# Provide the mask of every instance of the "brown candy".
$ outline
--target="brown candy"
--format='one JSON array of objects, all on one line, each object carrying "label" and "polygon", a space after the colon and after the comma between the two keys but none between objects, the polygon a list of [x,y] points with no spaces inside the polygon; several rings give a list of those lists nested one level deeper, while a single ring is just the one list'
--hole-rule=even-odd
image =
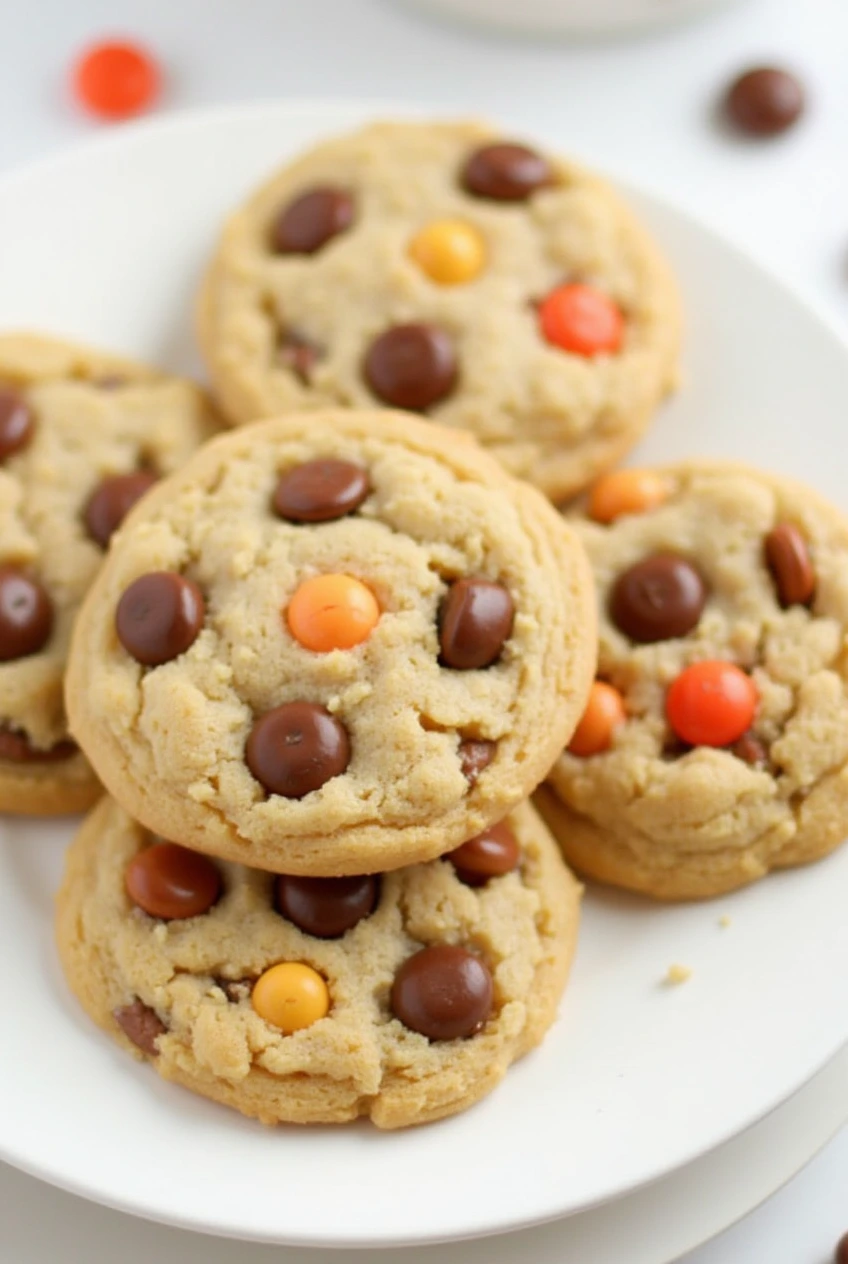
[{"label": "brown candy", "polygon": [[421,323],[411,323],[391,327],[375,339],[367,351],[364,363],[364,374],[370,388],[383,402],[402,409],[422,411],[447,397],[455,387],[458,375],[456,356],[452,341],[446,332],[437,326]]},{"label": "brown candy", "polygon": [[758,766],[768,764],[768,752],[764,744],[756,735],[749,731],[744,734],[725,749],[749,765]]},{"label": "brown candy", "polygon": [[138,578],[122,594],[116,610],[116,629],[119,640],[130,655],[145,666],[157,666],[176,658],[190,647],[202,628],[205,615],[205,603],[199,588],[194,582],[174,572],[152,572]]},{"label": "brown candy", "polygon": [[163,1035],[167,1030],[152,1008],[144,1004],[140,999],[136,998],[132,1004],[118,1008],[113,1011],[113,1016],[125,1035],[142,1051],[155,1057],[158,1053],[156,1042],[159,1036]]},{"label": "brown candy", "polygon": [[51,600],[43,586],[35,579],[13,566],[2,566],[0,570],[0,661],[7,662],[36,653],[42,649],[49,639],[53,624],[53,609]]},{"label": "brown candy", "polygon": [[496,751],[496,743],[488,740],[467,740],[460,743],[458,752],[460,760],[461,771],[467,780],[470,788],[475,784],[481,772],[491,763]]},{"label": "brown candy", "polygon": [[478,578],[464,578],[453,583],[442,603],[439,620],[441,653],[440,660],[446,666],[464,670],[487,667],[496,661],[511,633],[514,614],[514,605],[510,594],[502,585]]},{"label": "brown candy", "polygon": [[527,200],[537,189],[553,184],[553,172],[547,160],[534,150],[519,144],[502,142],[481,147],[468,158],[462,173],[461,181],[466,191],[478,197],[499,201],[513,202]]},{"label": "brown candy", "polygon": [[848,1233],[842,1237],[842,1238],[837,1246],[834,1258],[834,1264],[848,1264]]},{"label": "brown candy", "polygon": [[483,1027],[492,1010],[494,990],[492,976],[486,965],[475,955],[461,947],[450,945],[439,945],[423,949],[405,961],[395,976],[390,995],[390,1004],[393,1014],[407,1027],[433,1040],[450,1040],[471,1037]]},{"label": "brown candy", "polygon": [[25,401],[17,392],[8,388],[0,388],[0,462],[27,445],[32,437],[34,426],[34,417]]},{"label": "brown candy", "polygon": [[322,352],[317,344],[294,330],[288,330],[281,336],[278,348],[279,361],[287,368],[305,385],[310,384],[312,371]]},{"label": "brown candy", "polygon": [[780,603],[785,608],[795,604],[807,605],[812,601],[815,590],[816,578],[806,541],[796,526],[788,522],[781,522],[765,538],[765,557],[776,586]]},{"label": "brown candy", "polygon": [[707,596],[706,585],[697,570],[685,559],[673,553],[660,553],[649,557],[631,567],[619,576],[612,589],[609,602],[610,616],[617,627],[632,640],[644,644],[684,636],[698,624]]},{"label": "brown candy", "polygon": [[501,822],[467,841],[447,856],[453,865],[457,875],[462,882],[473,887],[482,886],[491,878],[513,871],[519,865],[520,853],[518,843],[511,829],[505,822]]},{"label": "brown candy", "polygon": [[278,912],[307,934],[323,939],[338,939],[375,910],[379,892],[379,879],[374,875],[328,878],[314,878],[279,875],[275,883],[275,902]]},{"label": "brown candy", "polygon": [[343,517],[357,509],[369,494],[370,488],[367,473],[359,466],[349,461],[328,458],[312,460],[294,467],[280,477],[273,498],[273,508],[277,515],[287,521],[305,523],[325,522]]},{"label": "brown candy", "polygon": [[354,204],[351,195],[343,189],[327,186],[310,190],[293,199],[279,214],[272,227],[271,242],[274,251],[281,254],[313,254],[323,247],[326,243],[349,228],[354,218]]},{"label": "brown candy", "polygon": [[125,884],[130,899],[152,917],[168,920],[190,918],[205,914],[218,900],[221,890],[221,877],[215,864],[206,856],[171,842],[164,841],[155,844],[137,853],[128,864],[125,874]]},{"label": "brown candy", "polygon": [[0,729],[0,759],[15,763],[50,763],[59,762],[70,758],[77,753],[78,748],[73,741],[64,740],[47,749],[40,749],[33,746],[25,734],[9,729]]},{"label": "brown candy", "polygon": [[102,480],[90,497],[84,509],[83,517],[88,533],[96,543],[105,548],[114,532],[138,500],[157,480],[156,474],[146,470],[138,470],[130,474],[108,476]]},{"label": "brown candy", "polygon": [[742,74],[732,83],[725,96],[725,110],[732,123],[742,131],[752,136],[767,137],[782,133],[795,123],[802,113],[805,105],[804,89],[796,77],[781,68],[759,67]]},{"label": "brown candy", "polygon": [[281,705],[263,716],[254,723],[246,745],[246,762],[253,775],[268,792],[293,799],[300,799],[345,771],[350,759],[350,742],[344,726],[322,706],[307,701],[299,701]]}]

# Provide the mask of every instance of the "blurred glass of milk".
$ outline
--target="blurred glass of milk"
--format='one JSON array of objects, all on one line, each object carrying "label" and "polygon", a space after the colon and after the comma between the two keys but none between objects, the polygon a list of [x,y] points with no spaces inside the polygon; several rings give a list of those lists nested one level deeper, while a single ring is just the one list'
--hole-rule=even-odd
[{"label": "blurred glass of milk", "polygon": [[404,0],[418,7],[479,24],[531,34],[540,33],[579,36],[613,34],[672,22],[684,17],[724,7],[738,0]]}]

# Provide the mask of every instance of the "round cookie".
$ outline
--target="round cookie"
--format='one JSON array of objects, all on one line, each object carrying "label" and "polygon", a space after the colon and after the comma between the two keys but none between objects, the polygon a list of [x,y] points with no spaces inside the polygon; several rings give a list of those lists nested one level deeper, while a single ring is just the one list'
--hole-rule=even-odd
[{"label": "round cookie", "polygon": [[0,811],[43,815],[86,809],[102,793],[90,765],[69,737],[63,702],[63,675],[73,621],[81,600],[100,565],[111,532],[129,507],[159,475],[171,472],[213,431],[211,416],[197,387],[118,357],[41,335],[0,334],[0,721]]},{"label": "round cookie", "polygon": [[[202,893],[203,879],[173,881],[180,857],[144,864],[159,845],[113,801],[105,797],[87,819],[69,850],[57,910],[58,947],[68,982],[89,1015],[123,1047],[148,1060],[162,1076],[268,1123],[341,1122],[365,1115],[383,1129],[422,1123],[466,1109],[493,1089],[513,1061],[540,1042],[554,1018],[574,951],[581,889],[565,868],[554,843],[529,804],[523,804],[496,830],[513,844],[513,867],[471,887],[446,858],[400,870],[373,880],[369,901],[353,909],[349,890],[356,879],[290,880],[174,848],[190,866],[196,861],[212,869],[213,885]],[[276,1022],[261,1016],[276,985],[291,1004],[306,1001],[305,1024],[287,1034]],[[162,899],[177,890],[201,892],[191,917]],[[317,979],[324,999],[317,1005],[302,984]],[[176,920],[149,915],[129,894],[131,888],[146,904]],[[333,890],[341,881],[348,889],[342,898]]]},{"label": "round cookie", "polygon": [[580,716],[595,665],[594,593],[585,553],[570,528],[537,491],[512,479],[470,439],[398,413],[337,411],[269,420],[220,436],[157,489],[129,517],[78,618],[65,691],[73,731],[109,791],[145,826],[190,847],[273,871],[324,876],[373,872],[433,858],[497,821],[540,782]]},{"label": "round cookie", "polygon": [[585,875],[665,899],[703,898],[736,888],[776,869],[815,860],[835,848],[848,833],[848,521],[806,486],[741,466],[703,462],[636,474],[626,470],[602,479],[589,497],[588,512],[570,519],[587,547],[596,578],[600,611],[599,679],[587,713],[537,801],[571,863]]},{"label": "round cookie", "polygon": [[223,410],[233,425],[292,410],[385,405],[421,411],[444,425],[468,430],[513,473],[532,482],[556,501],[576,492],[633,446],[676,379],[680,331],[679,304],[673,277],[646,233],[610,186],[572,163],[509,142],[486,126],[471,122],[375,123],[351,135],[327,141],[277,173],[228,221],[209,267],[199,303],[200,342]]}]

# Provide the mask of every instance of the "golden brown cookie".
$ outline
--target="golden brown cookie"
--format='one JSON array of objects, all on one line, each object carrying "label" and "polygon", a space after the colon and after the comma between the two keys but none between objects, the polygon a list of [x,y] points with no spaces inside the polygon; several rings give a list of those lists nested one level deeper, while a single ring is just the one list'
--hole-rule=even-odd
[{"label": "golden brown cookie", "polygon": [[88,762],[69,738],[62,697],[62,679],[72,623],[81,600],[101,562],[110,535],[129,506],[160,476],[175,469],[213,430],[209,411],[197,387],[122,358],[41,335],[0,334],[0,715],[0,811],[43,815],[76,811],[89,807],[101,791]]},{"label": "golden brown cookie", "polygon": [[591,493],[586,510],[570,519],[589,552],[597,583],[600,618],[599,680],[569,748],[556,763],[538,802],[570,862],[586,875],[667,899],[708,897],[741,886],[775,869],[818,859],[842,842],[848,831],[848,521],[816,493],[797,483],[735,464],[694,462],[656,471],[609,474]]},{"label": "golden brown cookie", "polygon": [[66,697],[73,731],[109,791],[146,827],[198,849],[275,871],[328,876],[394,868],[444,853],[499,819],[538,785],[581,714],[595,662],[594,597],[586,558],[571,529],[537,491],[512,479],[470,439],[398,413],[337,410],[260,423],[217,438],[145,499],[128,519],[79,616],[70,659]]},{"label": "golden brown cookie", "polygon": [[509,141],[482,124],[467,122],[383,122],[325,142],[276,173],[227,223],[208,270],[198,310],[201,345],[222,406],[233,425],[293,410],[382,405],[422,411],[443,425],[468,430],[511,471],[558,500],[577,491],[634,445],[676,378],[680,332],[679,303],[673,278],[651,239],[611,187],[574,164]]},{"label": "golden brown cookie", "polygon": [[268,1123],[342,1122],[367,1115],[382,1129],[427,1122],[465,1109],[492,1090],[515,1059],[540,1042],[554,1018],[573,954],[578,923],[580,888],[565,868],[553,841],[528,803],[520,806],[501,824],[456,856],[366,879],[288,879],[224,862],[151,839],[114,801],[105,797],[88,818],[69,850],[57,910],[58,946],[68,982],[89,1015],[125,1049],[149,1060],[162,1076]]}]

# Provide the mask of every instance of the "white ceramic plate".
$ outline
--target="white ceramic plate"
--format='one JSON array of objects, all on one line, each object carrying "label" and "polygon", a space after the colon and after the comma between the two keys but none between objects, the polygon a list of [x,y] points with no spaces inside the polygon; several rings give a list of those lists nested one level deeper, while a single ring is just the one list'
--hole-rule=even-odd
[{"label": "white ceramic plate", "polygon": [[[326,1246],[419,1243],[515,1228],[590,1207],[670,1172],[732,1137],[800,1087],[848,1040],[848,925],[844,913],[848,848],[814,868],[777,876],[719,903],[665,909],[612,893],[590,893],[575,974],[560,1020],[542,1048],[512,1070],[503,1086],[483,1104],[454,1120],[392,1136],[368,1127],[269,1130],[166,1084],[99,1035],[65,992],[51,942],[50,912],[69,826],[6,822],[0,835],[0,943],[4,957],[0,1145],[8,1161],[70,1190],[153,1219],[248,1238]],[[192,367],[191,306],[196,279],[222,216],[272,166],[323,134],[359,124],[374,107],[274,105],[185,116],[128,131],[24,172],[0,185],[0,326],[40,326],[87,338],[176,367]],[[680,271],[689,316],[687,384],[637,454],[641,462],[699,454],[740,457],[805,478],[848,509],[843,463],[848,358],[838,339],[782,287],[702,227],[652,199],[636,198]],[[672,990],[660,981],[674,961],[694,969],[690,982]]]}]

